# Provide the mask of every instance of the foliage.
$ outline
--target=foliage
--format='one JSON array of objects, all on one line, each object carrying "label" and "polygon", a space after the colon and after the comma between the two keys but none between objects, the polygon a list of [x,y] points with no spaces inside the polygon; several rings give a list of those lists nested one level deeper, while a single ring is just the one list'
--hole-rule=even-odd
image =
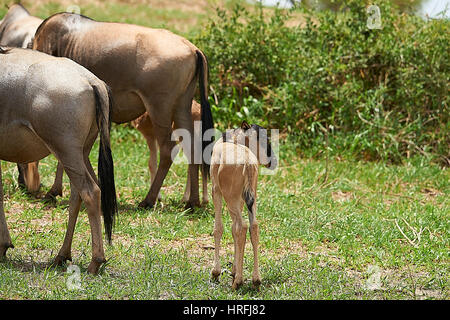
[{"label": "foliage", "polygon": [[[322,149],[327,138],[334,153],[348,152],[366,160],[381,159],[400,163],[403,158],[419,154],[449,165],[450,134],[448,86],[450,72],[448,59],[450,22],[446,19],[424,21],[421,17],[402,13],[388,1],[379,1],[382,29],[370,29],[366,26],[369,15],[363,2],[350,0],[337,11],[312,11],[302,7],[290,11],[277,9],[273,12],[259,7],[254,11],[237,4],[231,12],[218,9],[217,14],[194,42],[206,52],[211,64],[211,83],[215,96],[213,103],[216,117],[222,127],[234,125],[244,117],[285,132],[296,142],[299,150],[314,148]],[[302,20],[298,26],[291,27],[287,22],[299,10],[302,14]]]}]

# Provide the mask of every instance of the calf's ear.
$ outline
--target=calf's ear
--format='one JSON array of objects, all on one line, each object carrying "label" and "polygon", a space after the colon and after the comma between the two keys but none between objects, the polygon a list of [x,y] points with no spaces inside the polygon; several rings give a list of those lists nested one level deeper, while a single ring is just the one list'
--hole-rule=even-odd
[{"label": "calf's ear", "polygon": [[251,126],[244,120],[241,125],[241,127],[243,130],[247,130],[251,128]]}]

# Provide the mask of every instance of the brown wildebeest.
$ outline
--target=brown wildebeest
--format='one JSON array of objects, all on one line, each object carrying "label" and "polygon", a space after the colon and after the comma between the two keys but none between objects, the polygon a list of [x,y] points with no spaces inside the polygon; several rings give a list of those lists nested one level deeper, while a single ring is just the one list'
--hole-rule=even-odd
[{"label": "brown wildebeest", "polygon": [[42,22],[43,20],[30,15],[28,11],[20,4],[13,4],[9,9],[0,24],[0,45],[12,47],[19,47],[26,48],[30,44],[35,33],[38,27]]},{"label": "brown wildebeest", "polygon": [[[153,128],[152,122],[147,112],[135,120],[132,121],[132,125],[141,132],[146,140],[150,153],[148,165],[151,176],[151,182],[153,183],[156,175],[157,161],[157,155],[158,147],[157,142]],[[207,183],[208,175],[206,170],[202,170],[202,203],[204,204],[208,203],[208,196]],[[192,118],[193,122],[197,121],[201,121],[201,105],[193,99],[191,108]],[[190,176],[188,171],[187,180],[183,201],[187,202],[189,198],[190,190]]]},{"label": "brown wildebeest", "polygon": [[[39,25],[41,24],[43,20],[30,15],[28,11],[20,4],[13,4],[9,9],[0,24],[0,45],[11,47],[20,47],[25,48],[30,44]],[[18,164],[19,176],[19,185],[25,185],[29,191],[33,193],[38,191],[40,187],[40,178],[38,172],[38,162],[32,162],[28,164]]]},{"label": "brown wildebeest", "polygon": [[253,248],[254,262],[252,281],[254,286],[258,287],[261,282],[258,265],[259,228],[256,218],[256,207],[258,164],[263,164],[272,169],[276,167],[277,161],[272,149],[265,129],[257,125],[249,125],[244,121],[240,128],[225,133],[214,146],[211,161],[210,171],[212,187],[212,194],[215,211],[215,219],[214,234],[215,246],[214,267],[212,271],[213,279],[218,280],[221,272],[220,259],[219,255],[221,238],[223,233],[222,212],[222,196],[225,201],[232,220],[232,233],[234,241],[234,259],[232,271],[233,281],[232,288],[237,289],[243,282],[243,260],[246,235],[248,227],[242,216],[244,202],[247,206],[250,226],[250,237]]},{"label": "brown wildebeest", "polygon": [[[92,259],[87,272],[97,273],[101,264],[105,262],[101,226],[101,215],[103,211],[106,238],[110,241],[114,219],[117,209],[113,164],[110,147],[110,122],[111,106],[109,90],[105,83],[83,67],[68,59],[52,57],[46,54],[26,49],[0,47],[0,159],[18,163],[25,163],[39,160],[53,153],[61,163],[70,179],[71,189],[68,226],[64,242],[53,263],[60,264],[71,259],[71,245],[77,217],[82,200],[86,207],[91,228],[92,246]],[[0,257],[4,257],[8,248],[13,247],[7,226],[3,205],[3,188],[0,184]],[[89,160],[89,154],[99,132],[100,134],[100,146],[98,162],[99,184]]]},{"label": "brown wildebeest", "polygon": [[[147,112],[144,113],[144,114],[131,122],[134,127],[140,131],[146,140],[150,153],[148,165],[151,176],[151,182],[153,183],[156,175],[158,146],[151,120]],[[62,195],[62,190],[63,168],[59,162],[58,165],[54,183],[46,198],[53,197],[57,195]],[[208,203],[208,199],[207,180],[208,178],[206,170],[202,170],[202,200],[203,204]],[[201,105],[193,99],[191,108],[192,116],[192,121],[201,121]],[[190,190],[190,177],[188,173],[184,196],[183,197],[183,201],[188,202]],[[37,166],[36,169],[26,171],[29,173],[37,173]]]},{"label": "brown wildebeest", "polygon": [[[160,161],[156,175],[146,198],[140,203],[141,207],[153,207],[156,201],[163,182],[172,163],[171,152],[176,142],[171,141],[172,123],[177,128],[185,128],[194,137],[194,128],[191,116],[191,105],[198,80],[200,90],[202,134],[213,127],[213,119],[207,97],[208,70],[206,56],[189,41],[166,30],[148,28],[127,24],[98,22],[78,14],[58,13],[44,20],[36,32],[32,48],[56,56],[68,57],[85,67],[107,83],[112,89],[115,105],[112,115],[112,121],[119,123],[130,122],[147,111],[152,122],[154,133],[160,147]],[[189,172],[191,184],[188,207],[200,205],[198,185],[198,164],[203,163],[202,170],[208,170],[209,158],[205,162],[202,154],[209,142],[192,139],[183,139],[183,149],[191,162]],[[198,143],[202,152],[193,153],[199,148]]]}]

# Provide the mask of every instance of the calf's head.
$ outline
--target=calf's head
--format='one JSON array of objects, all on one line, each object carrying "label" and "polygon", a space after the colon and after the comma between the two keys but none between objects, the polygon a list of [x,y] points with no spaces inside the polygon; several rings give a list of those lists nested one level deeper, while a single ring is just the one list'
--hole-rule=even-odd
[{"label": "calf's head", "polygon": [[263,165],[269,169],[274,170],[277,166],[277,159],[273,150],[271,146],[269,137],[267,133],[267,129],[255,124],[250,125],[244,120],[240,128],[229,131],[226,132],[223,136],[224,141],[231,142],[239,144],[244,145],[249,148],[256,157],[257,157],[259,164]]}]

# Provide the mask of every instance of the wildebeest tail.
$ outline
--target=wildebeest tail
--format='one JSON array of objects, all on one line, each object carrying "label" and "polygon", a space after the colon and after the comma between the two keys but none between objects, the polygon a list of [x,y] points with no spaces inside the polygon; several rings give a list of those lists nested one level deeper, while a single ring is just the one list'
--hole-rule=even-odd
[{"label": "wildebeest tail", "polygon": [[245,178],[244,183],[244,187],[242,196],[244,200],[249,213],[249,218],[252,219],[254,213],[253,210],[256,198],[256,183],[255,179],[258,178],[254,175],[258,172],[256,166],[256,172],[254,166],[250,165],[246,165],[245,167],[244,165],[244,176]]},{"label": "wildebeest tail", "polygon": [[209,176],[209,167],[211,156],[211,154],[205,155],[205,150],[209,144],[213,139],[209,141],[204,141],[203,138],[207,130],[214,128],[214,123],[210,105],[208,99],[208,94],[207,90],[208,86],[208,63],[205,55],[200,51],[196,49],[197,59],[197,68],[199,75],[199,87],[201,107],[202,134],[202,171],[204,175]]},{"label": "wildebeest tail", "polygon": [[113,103],[112,102],[112,95],[109,87],[105,84],[103,88],[97,85],[92,85],[95,94],[96,108],[96,117],[97,125],[99,129],[100,139],[98,162],[98,167],[99,181],[101,193],[101,206],[103,214],[106,237],[109,243],[111,243],[113,224],[114,226],[115,216],[118,212],[114,176],[114,168],[110,144],[110,139],[111,117]]}]

